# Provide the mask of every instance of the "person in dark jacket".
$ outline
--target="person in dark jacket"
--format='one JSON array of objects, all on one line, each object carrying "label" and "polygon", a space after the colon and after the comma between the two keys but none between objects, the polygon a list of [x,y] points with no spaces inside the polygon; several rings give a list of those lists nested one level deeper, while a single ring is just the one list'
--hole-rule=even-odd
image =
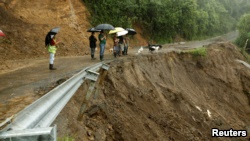
[{"label": "person in dark jacket", "polygon": [[97,40],[95,36],[93,35],[96,33],[92,32],[91,36],[89,38],[91,53],[91,58],[92,60],[97,59],[94,57],[96,46],[96,42]]}]

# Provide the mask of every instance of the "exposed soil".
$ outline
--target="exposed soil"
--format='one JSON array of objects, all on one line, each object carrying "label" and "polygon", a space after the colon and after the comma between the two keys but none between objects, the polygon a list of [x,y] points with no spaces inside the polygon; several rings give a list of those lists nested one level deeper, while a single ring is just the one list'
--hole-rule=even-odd
[{"label": "exposed soil", "polygon": [[[57,54],[59,56],[81,56],[89,54],[89,43],[88,38],[90,35],[90,33],[85,31],[90,28],[98,25],[90,25],[89,20],[90,14],[82,1],[83,0],[44,0],[40,1],[20,0],[1,0],[0,3],[0,24],[0,28],[6,35],[6,37],[0,37],[0,71],[8,68],[8,64],[4,62],[7,60],[17,60],[17,61],[25,59],[38,58],[47,57],[47,51],[44,43],[46,34],[54,27],[61,27],[57,38],[62,42],[59,46]],[[131,40],[131,46],[145,45],[146,43],[145,39],[142,38],[142,33],[140,28],[135,27],[138,33]],[[107,49],[112,47],[113,43],[112,44],[111,36],[109,36],[107,44]]]},{"label": "exposed soil", "polygon": [[[149,54],[146,50],[139,55],[135,55],[139,46],[146,46],[146,41],[138,25],[134,25],[137,33],[131,40],[131,47],[128,56],[118,58],[110,64],[110,68],[97,98],[91,100],[89,107],[81,121],[77,120],[79,110],[85,96],[83,86],[77,92],[54,122],[58,127],[58,138],[70,137],[78,141],[94,140],[98,141],[147,140],[170,140],[191,140],[249,140],[249,133],[247,138],[211,138],[211,128],[225,129],[246,130],[250,131],[250,69],[235,61],[235,59],[245,60],[238,50],[233,44],[225,41],[233,40],[237,35],[233,33],[225,36],[202,41],[184,43],[183,39],[177,39],[183,43],[164,45],[162,50],[157,54]],[[89,34],[85,31],[94,25],[89,24],[88,19],[90,15],[81,0],[46,0],[30,2],[30,0],[1,0],[0,5],[0,19],[0,29],[6,34],[5,38],[0,37],[0,122],[13,115],[83,68],[100,61],[99,60],[91,61],[89,55],[88,38]],[[53,72],[48,69],[48,54],[44,46],[44,37],[50,29],[57,26],[61,27],[59,38],[62,42],[59,46],[55,62],[57,70]],[[208,46],[207,56],[194,56],[188,53],[181,52],[181,50],[200,47],[204,45]],[[107,51],[112,47],[112,42],[109,38],[105,55],[105,60],[113,59],[112,53]]]},{"label": "exposed soil", "polygon": [[250,130],[250,101],[249,97],[250,87],[250,69],[235,61],[235,59],[245,60],[238,49],[230,43],[210,44],[207,49],[207,56],[194,56],[188,53],[176,53],[172,52],[167,54],[162,53],[151,55],[134,56],[115,61],[111,63],[106,77],[97,99],[92,100],[88,110],[86,112],[82,121],[77,121],[78,112],[85,95],[83,95],[83,88],[80,89],[54,122],[58,124],[58,132],[59,136],[70,136],[77,140],[95,140],[99,141],[112,140],[132,140],[156,140],[174,140],[178,141],[185,140],[194,141],[207,140],[249,140],[249,136],[246,138],[211,138],[211,128],[225,129],[246,130]]}]

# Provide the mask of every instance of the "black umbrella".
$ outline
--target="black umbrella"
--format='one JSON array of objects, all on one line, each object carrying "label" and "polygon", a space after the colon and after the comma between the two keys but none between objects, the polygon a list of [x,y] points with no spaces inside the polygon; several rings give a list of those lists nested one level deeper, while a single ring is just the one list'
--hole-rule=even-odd
[{"label": "black umbrella", "polygon": [[51,29],[47,34],[45,38],[45,46],[49,45],[49,44],[54,36],[59,32],[60,28],[58,27]]},{"label": "black umbrella", "polygon": [[100,30],[114,30],[115,29],[112,25],[108,24],[99,24],[99,25],[95,27],[95,29]]},{"label": "black umbrella", "polygon": [[94,27],[89,29],[88,28],[87,32],[100,32],[102,30],[95,29]]},{"label": "black umbrella", "polygon": [[134,35],[138,33],[133,29],[129,28],[128,28],[125,29],[128,31],[127,35]]}]

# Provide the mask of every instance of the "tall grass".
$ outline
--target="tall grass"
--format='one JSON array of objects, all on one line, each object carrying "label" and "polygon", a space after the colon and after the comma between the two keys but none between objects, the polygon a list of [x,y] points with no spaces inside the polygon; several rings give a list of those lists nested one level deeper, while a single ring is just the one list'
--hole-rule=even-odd
[{"label": "tall grass", "polygon": [[201,56],[206,56],[207,54],[207,49],[205,47],[201,47],[199,48],[198,48],[186,51],[186,52],[191,54],[196,57]]}]

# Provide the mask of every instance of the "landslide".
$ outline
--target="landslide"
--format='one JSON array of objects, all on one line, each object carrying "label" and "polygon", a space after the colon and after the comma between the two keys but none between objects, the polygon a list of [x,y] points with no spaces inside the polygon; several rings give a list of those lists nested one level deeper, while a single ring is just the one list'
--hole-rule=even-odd
[{"label": "landslide", "polygon": [[245,60],[238,50],[232,43],[221,43],[217,44],[210,44],[207,48],[207,56],[196,56],[189,53],[176,53],[174,52],[149,55],[141,55],[117,60],[111,63],[109,69],[102,87],[99,91],[99,96],[96,100],[91,100],[89,107],[81,121],[76,120],[82,102],[85,97],[83,87],[74,96],[57,118],[55,122],[58,126],[58,135],[61,137],[71,137],[77,140],[92,140],[103,141],[108,140],[131,141],[140,140],[157,141],[161,140],[178,141],[187,140],[185,141],[232,140],[248,140],[250,136],[239,138],[211,138],[211,129],[214,128],[229,130],[229,129],[240,130],[250,130],[250,70],[241,64],[235,61],[235,59]]},{"label": "landslide", "polygon": [[[89,23],[90,14],[82,1],[83,0],[39,0],[35,1],[25,0],[0,0],[0,29],[5,33],[6,37],[0,37],[0,72],[6,72],[27,66],[27,64],[21,62],[33,62],[29,60],[35,60],[48,58],[47,50],[44,43],[45,37],[48,31],[55,27],[60,27],[60,30],[57,39],[61,41],[56,54],[57,57],[72,56],[81,56],[89,54],[89,43],[88,39],[91,34],[85,31],[91,27],[97,26]],[[142,32],[140,28],[136,28],[141,26],[135,26],[137,33],[131,40],[130,44],[133,46],[145,45],[146,41],[142,37]],[[107,50],[112,47],[112,41],[111,36],[109,36],[106,48]],[[118,24],[113,26],[119,26]]]},{"label": "landslide", "polygon": [[49,0],[38,1],[22,0],[8,0],[0,3],[0,18],[3,20],[0,20],[1,30],[6,34],[6,38],[2,38],[0,46],[1,50],[0,59],[3,60],[14,60],[32,58],[37,58],[47,56],[47,51],[44,44],[45,37],[48,31],[53,28],[59,26],[61,29],[58,38],[63,42],[60,46],[58,53],[59,56],[74,55],[84,54],[84,49],[87,49],[87,38],[88,34],[83,31],[90,26],[87,20],[88,12],[83,4],[80,0],[57,0],[53,1]]},{"label": "landslide", "polygon": [[[91,27],[97,26],[95,25],[90,25],[89,21],[90,15],[82,0],[41,0],[37,1],[23,0],[0,0],[0,28],[6,35],[6,37],[0,37],[0,69],[6,69],[4,66],[5,64],[8,69],[8,65],[5,60],[12,60],[35,59],[48,56],[44,41],[46,35],[52,28],[57,27],[61,27],[57,38],[62,42],[59,46],[59,48],[57,52],[57,56],[80,56],[84,55],[89,54],[89,43],[88,38],[91,34],[85,31]],[[141,41],[145,43],[144,39],[141,38],[140,31],[138,31],[139,34],[135,36],[136,41],[133,42],[141,43]],[[111,47],[113,42],[109,38],[107,45],[107,49]]]}]

